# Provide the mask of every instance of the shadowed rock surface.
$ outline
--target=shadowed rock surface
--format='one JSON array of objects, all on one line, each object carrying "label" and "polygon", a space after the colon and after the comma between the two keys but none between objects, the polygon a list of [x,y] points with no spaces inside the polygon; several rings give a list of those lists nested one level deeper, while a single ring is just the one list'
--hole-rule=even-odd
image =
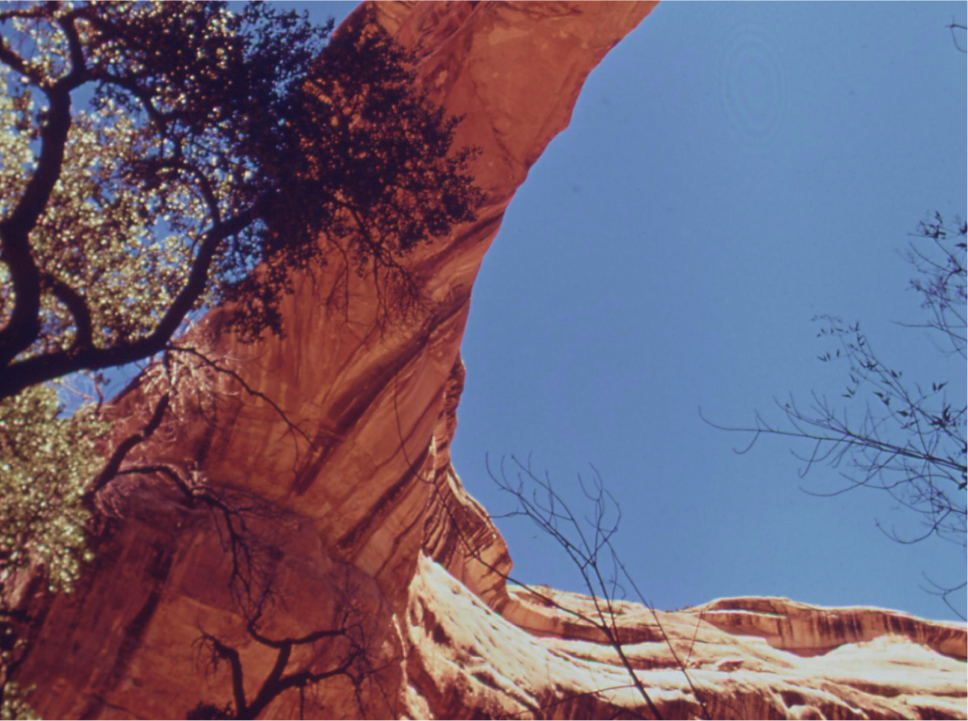
[{"label": "shadowed rock surface", "polygon": [[[246,580],[268,582],[276,595],[259,628],[265,636],[294,638],[337,626],[347,611],[363,630],[370,673],[358,687],[338,675],[301,694],[286,690],[265,710],[264,718],[315,717],[615,717],[617,708],[649,716],[610,645],[542,598],[503,580],[512,567],[506,546],[484,509],[465,492],[448,456],[464,377],[459,351],[475,276],[513,195],[551,139],[566,127],[584,79],[606,53],[647,15],[655,3],[379,3],[356,11],[341,32],[358,32],[366,22],[377,22],[418,53],[420,84],[453,115],[463,115],[456,144],[481,148],[472,170],[487,199],[474,224],[458,228],[446,241],[419,248],[408,264],[424,302],[403,320],[382,325],[383,301],[369,281],[349,272],[336,252],[325,267],[296,281],[296,293],[284,301],[287,336],[245,346],[223,331],[215,310],[193,332],[189,341],[247,382],[197,367],[182,375],[170,420],[129,459],[168,464],[231,493],[236,505],[244,508],[257,562]],[[71,595],[46,600],[34,628],[34,646],[17,680],[35,686],[31,704],[48,718],[178,718],[202,700],[221,706],[233,698],[228,664],[212,667],[199,640],[206,633],[239,651],[247,696],[253,697],[277,660],[277,649],[258,643],[245,630],[223,522],[207,506],[188,506],[162,478],[132,476],[106,490],[99,501],[114,514],[97,545],[98,561]],[[966,626],[927,621],[875,608],[817,608],[782,599],[742,598],[656,616],[634,603],[616,607],[627,653],[664,718],[698,717],[700,708],[655,622],[661,623],[713,716],[757,718],[966,718]],[[147,373],[115,403],[129,432],[141,427],[160,391],[160,374]],[[338,664],[346,649],[335,643],[295,646],[287,669],[320,671]],[[586,596],[549,591],[562,607],[589,609]]]}]

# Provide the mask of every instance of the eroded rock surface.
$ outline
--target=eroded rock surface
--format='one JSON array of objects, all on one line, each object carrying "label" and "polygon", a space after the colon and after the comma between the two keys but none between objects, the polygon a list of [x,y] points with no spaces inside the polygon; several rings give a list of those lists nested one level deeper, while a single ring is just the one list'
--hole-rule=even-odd
[{"label": "eroded rock surface", "polygon": [[[457,143],[481,148],[472,171],[488,198],[476,221],[413,256],[411,268],[425,302],[406,321],[380,327],[381,301],[367,280],[344,271],[338,256],[314,276],[297,279],[297,292],[284,303],[288,336],[245,346],[220,330],[218,311],[210,314],[191,339],[245,380],[252,393],[224,373],[186,377],[176,418],[137,450],[139,460],[168,463],[233,493],[237,504],[248,509],[247,532],[261,544],[247,580],[270,579],[277,600],[259,626],[265,636],[295,638],[338,625],[347,613],[363,627],[371,673],[358,689],[339,675],[306,691],[286,690],[263,712],[265,718],[310,717],[614,717],[617,708],[649,716],[611,646],[542,598],[504,582],[512,562],[486,511],[465,492],[448,456],[464,374],[459,351],[475,276],[515,191],[551,139],[566,126],[585,77],[614,45],[647,15],[654,3],[465,3],[376,3],[365,11],[418,54],[420,83],[453,114],[464,115]],[[30,701],[44,717],[174,718],[204,700],[220,706],[233,699],[229,666],[207,664],[205,633],[236,649],[244,669],[246,694],[252,699],[278,659],[277,649],[258,643],[245,630],[245,589],[232,591],[226,522],[208,507],[188,507],[161,477],[131,477],[100,500],[115,513],[98,546],[98,560],[73,595],[47,600],[34,628],[34,647],[17,680],[36,687]],[[701,709],[659,629],[660,623],[712,716],[825,718],[965,717],[965,625],[934,623],[878,609],[824,609],[780,599],[726,599],[676,613],[653,613],[629,603],[618,608],[626,652],[664,718],[699,716]],[[338,665],[347,649],[335,643],[296,646],[286,668],[320,671]],[[116,402],[117,414],[135,428],[158,393],[149,374]],[[561,606],[588,608],[588,598],[552,591]],[[366,20],[359,10],[345,33]]]},{"label": "eroded rock surface", "polygon": [[[626,653],[663,718],[701,718],[703,711],[664,638],[663,630],[712,718],[825,718],[830,719],[965,718],[965,627],[924,621],[904,614],[872,608],[817,608],[779,598],[721,599],[683,612],[651,612],[636,604],[618,604],[616,615]],[[408,671],[420,693],[431,698],[426,715],[450,717],[487,716],[509,717],[608,718],[649,715],[611,645],[601,643],[593,629],[577,624],[560,606],[594,617],[594,609],[588,597],[541,588],[539,596],[516,586],[508,591],[515,613],[498,616],[438,565],[424,557],[411,587],[408,631],[416,653],[409,658]]]}]

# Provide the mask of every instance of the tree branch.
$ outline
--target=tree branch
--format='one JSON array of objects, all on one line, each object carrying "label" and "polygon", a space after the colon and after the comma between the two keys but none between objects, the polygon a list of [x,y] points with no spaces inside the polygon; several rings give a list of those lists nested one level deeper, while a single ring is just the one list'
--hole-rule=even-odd
[{"label": "tree branch", "polygon": [[76,330],[76,336],[70,348],[76,352],[93,346],[93,331],[91,313],[83,296],[56,276],[44,273],[42,277],[42,284],[48,286],[55,297],[63,303],[73,317]]},{"label": "tree branch", "polygon": [[316,445],[310,437],[297,425],[291,421],[286,413],[269,396],[252,388],[236,371],[218,364],[196,348],[187,346],[182,346],[171,343],[164,348],[168,351],[187,354],[197,358],[217,372],[230,376],[249,394],[262,400],[271,406],[287,425],[290,433],[299,435],[307,442],[312,449],[316,451]]},{"label": "tree branch", "polygon": [[228,661],[231,669],[233,696],[238,719],[249,718],[248,709],[245,698],[243,668],[241,662],[240,656],[237,650],[224,644],[217,638],[207,633],[203,633],[202,641],[211,647],[213,654],[218,658]]},{"label": "tree branch", "polygon": [[170,396],[166,393],[161,398],[155,408],[149,421],[141,431],[133,434],[127,438],[118,445],[102,471],[91,487],[84,495],[84,501],[87,505],[93,502],[93,497],[117,476],[121,465],[127,455],[134,447],[148,439],[158,428],[169,405]]},{"label": "tree branch", "polygon": [[58,18],[57,23],[68,40],[68,44],[71,61],[71,69],[69,73],[58,80],[57,84],[69,88],[74,88],[87,80],[87,66],[83,51],[83,47],[74,23],[75,17],[73,13]]},{"label": "tree branch", "polygon": [[60,176],[63,163],[67,138],[71,123],[69,86],[58,84],[46,91],[50,105],[46,121],[40,132],[41,151],[36,168],[23,193],[9,216],[0,222],[0,240],[2,244],[3,258],[9,269],[15,298],[13,310],[6,326],[0,329],[0,367],[7,365],[19,354],[31,346],[40,334],[40,319],[41,275],[30,246],[29,236],[45,211],[53,189]]},{"label": "tree branch", "polygon": [[[249,208],[207,231],[192,265],[188,279],[152,332],[144,337],[105,348],[93,347],[48,353],[13,362],[4,369],[0,378],[0,399],[13,396],[29,386],[48,381],[81,370],[96,370],[125,364],[148,357],[163,350],[182,322],[205,291],[209,271],[218,248],[225,239],[241,231],[256,219],[264,206],[266,195],[262,197]],[[12,334],[13,318],[10,323],[0,334],[0,345],[4,333]],[[14,315],[21,306],[21,296],[18,290]],[[27,246],[28,258],[33,271],[37,271]],[[37,309],[39,310],[39,272],[37,278]],[[39,330],[39,323],[35,312],[33,319]],[[10,358],[5,359],[0,354],[0,361],[9,362]],[[30,343],[38,337],[36,329]]]}]

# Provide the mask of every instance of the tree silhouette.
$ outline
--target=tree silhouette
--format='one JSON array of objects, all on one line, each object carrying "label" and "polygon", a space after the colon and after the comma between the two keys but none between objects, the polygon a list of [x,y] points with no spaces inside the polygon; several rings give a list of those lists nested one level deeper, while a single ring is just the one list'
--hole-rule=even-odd
[{"label": "tree silhouette", "polygon": [[[598,631],[604,641],[613,648],[634,689],[644,702],[642,711],[615,707],[616,714],[659,719],[663,716],[640,679],[626,652],[627,637],[618,622],[625,585],[629,586],[643,605],[650,611],[662,638],[694,696],[696,718],[711,718],[704,699],[695,685],[687,669],[688,658],[682,659],[664,628],[653,605],[642,594],[635,580],[630,576],[613,543],[621,520],[621,507],[607,490],[599,473],[594,467],[591,481],[578,480],[591,509],[590,515],[577,516],[555,488],[549,474],[540,475],[531,468],[530,457],[526,463],[511,455],[512,471],[508,473],[503,457],[497,469],[488,468],[488,474],[496,485],[515,499],[518,508],[500,517],[525,517],[560,546],[579,572],[594,611],[587,613],[561,603],[531,586],[523,585],[534,596]],[[602,696],[612,689],[602,689],[591,693]]]},{"label": "tree silhouette", "polygon": [[[964,568],[968,479],[965,398],[948,396],[948,377],[917,382],[882,359],[858,323],[845,323],[832,315],[814,318],[822,324],[817,337],[835,340],[835,347],[817,357],[824,363],[846,362],[848,382],[838,403],[815,391],[810,405],[805,407],[793,398],[776,402],[786,423],[773,423],[757,412],[753,427],[729,427],[705,421],[720,429],[753,434],[749,444],[736,452],[747,453],[762,436],[778,436],[805,443],[809,451],[796,456],[804,463],[801,478],[819,463],[835,469],[847,485],[829,496],[864,487],[886,492],[916,517],[922,527],[912,535],[882,527],[887,536],[900,543],[917,543],[934,537],[959,547],[959,567]],[[948,225],[939,212],[932,219],[920,222],[906,257],[916,273],[909,286],[919,295],[926,318],[922,323],[900,325],[930,331],[925,348],[948,358],[966,359],[966,239],[968,224],[960,220]],[[927,578],[932,592],[940,596],[952,611],[964,619],[964,611],[952,605],[950,597],[966,588],[966,582],[944,585]]]},{"label": "tree silhouette", "polygon": [[452,149],[455,120],[413,90],[410,58],[382,30],[367,26],[337,35],[323,48],[332,26],[314,27],[304,18],[255,2],[232,14],[222,2],[174,3],[19,4],[0,11],[0,80],[3,84],[0,177],[0,399],[11,397],[28,387],[81,370],[98,370],[149,357],[163,349],[192,311],[205,304],[233,301],[232,324],[245,339],[266,331],[283,332],[277,301],[291,289],[291,272],[322,260],[321,232],[341,244],[358,271],[406,288],[401,259],[421,243],[446,234],[454,224],[471,220],[480,197],[465,170],[472,151]]},{"label": "tree silhouette", "polygon": [[[116,480],[138,474],[165,479],[178,489],[186,503],[205,503],[222,525],[233,560],[245,564],[245,511],[212,484],[195,482],[192,471],[147,459],[129,460],[160,427],[179,418],[172,408],[186,396],[177,382],[151,396],[151,406],[132,411],[142,422],[114,445],[102,406],[102,370],[162,356],[152,368],[163,371],[175,357],[192,357],[191,372],[231,375],[239,387],[283,411],[225,364],[176,339],[196,312],[221,303],[229,330],[245,341],[267,333],[285,334],[278,302],[293,289],[293,274],[320,266],[333,248],[376,286],[386,321],[391,309],[420,302],[404,261],[416,247],[446,235],[455,224],[472,220],[482,197],[466,171],[474,151],[452,146],[457,122],[414,89],[413,58],[362,13],[353,27],[331,37],[332,25],[314,26],[303,16],[255,1],[232,13],[227,2],[150,2],[6,3],[0,7],[0,603],[0,626],[14,618],[7,594],[18,574],[39,572],[52,591],[70,591],[89,552],[85,538]],[[64,377],[90,372],[94,390],[72,414],[64,412]],[[0,659],[0,704],[15,704],[7,654]],[[292,434],[302,433],[282,413]]]},{"label": "tree silhouette", "polygon": [[[278,698],[292,690],[298,693],[300,718],[304,718],[306,692],[326,680],[341,676],[349,680],[353,687],[361,716],[365,707],[361,695],[363,681],[377,671],[373,666],[363,626],[352,607],[345,607],[335,628],[318,630],[296,637],[271,638],[258,630],[263,607],[261,603],[258,611],[246,624],[246,633],[257,645],[277,651],[274,664],[251,699],[246,696],[243,658],[241,652],[204,630],[196,643],[209,668],[215,672],[223,661],[230,666],[232,701],[222,705],[202,701],[186,714],[188,719],[256,719]],[[308,665],[297,665],[298,669],[290,670],[293,651],[302,647],[313,651]],[[325,662],[335,656],[335,661]]]}]

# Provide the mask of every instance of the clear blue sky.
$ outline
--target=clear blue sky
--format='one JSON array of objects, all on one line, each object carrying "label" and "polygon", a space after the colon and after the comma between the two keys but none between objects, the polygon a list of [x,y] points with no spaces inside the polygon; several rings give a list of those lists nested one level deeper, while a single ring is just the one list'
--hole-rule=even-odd
[{"label": "clear blue sky", "polygon": [[[953,46],[945,24],[964,19],[964,3],[667,3],[660,6],[591,73],[570,127],[553,142],[518,193],[477,280],[463,354],[468,371],[453,459],[466,485],[494,514],[510,505],[494,491],[483,468],[483,455],[532,454],[535,467],[549,470],[563,490],[592,461],[625,512],[618,546],[646,594],[660,608],[676,608],[730,595],[779,595],[823,605],[875,604],[930,617],[952,617],[947,607],[918,588],[922,573],[960,583],[966,560],[961,548],[933,541],[905,548],[883,537],[874,519],[914,531],[885,495],[859,491],[833,499],[812,498],[798,489],[829,490],[840,485],[834,472],[820,467],[801,482],[787,442],[766,438],[747,456],[733,453],[746,439],[704,425],[696,410],[726,425],[745,425],[790,391],[805,400],[813,388],[839,399],[847,368],[820,365],[812,315],[827,312],[862,321],[880,355],[911,374],[930,366],[960,384],[954,395],[964,397],[964,364],[958,359],[946,368],[921,332],[900,329],[891,322],[919,319],[918,298],[905,289],[912,272],[897,253],[926,210],[966,214],[966,61]],[[578,576],[557,551],[517,521],[500,523],[521,578],[577,590]]]},{"label": "clear blue sky", "polygon": [[[964,397],[964,364],[958,358],[947,366],[920,331],[902,330],[892,322],[919,320],[918,298],[905,288],[912,273],[899,254],[918,221],[935,208],[949,215],[966,213],[966,57],[953,46],[946,24],[965,21],[965,3],[669,3],[661,5],[591,73],[569,128],[552,143],[514,199],[475,286],[463,354],[468,373],[453,450],[454,464],[468,489],[495,515],[512,507],[487,478],[484,456],[529,455],[580,506],[574,475],[595,463],[625,512],[618,547],[647,597],[660,608],[684,607],[724,596],[777,595],[823,605],[877,605],[934,618],[954,618],[943,604],[920,589],[923,571],[940,581],[961,582],[966,560],[962,548],[933,541],[905,547],[888,540],[875,526],[875,518],[904,532],[917,530],[884,494],[858,491],[829,500],[807,496],[799,487],[822,491],[841,487],[834,471],[819,467],[801,482],[788,442],[766,438],[747,456],[732,452],[747,439],[706,426],[696,410],[725,425],[747,425],[757,409],[770,413],[775,396],[807,399],[812,388],[839,399],[847,368],[820,364],[812,316],[825,312],[860,321],[883,359],[919,378],[950,377],[955,398]],[[499,521],[521,580],[581,591],[580,578],[558,549],[521,521]],[[354,4],[311,3],[313,16],[343,19]]]}]

